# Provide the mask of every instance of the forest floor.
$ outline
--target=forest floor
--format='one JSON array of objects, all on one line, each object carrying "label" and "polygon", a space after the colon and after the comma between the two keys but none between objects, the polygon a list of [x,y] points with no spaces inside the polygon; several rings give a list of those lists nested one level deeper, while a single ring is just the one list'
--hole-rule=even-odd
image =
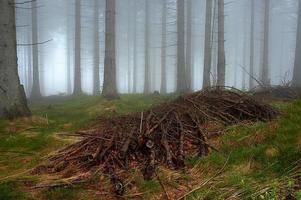
[{"label": "forest floor", "polygon": [[[291,101],[274,101],[268,102],[283,111],[282,116],[268,123],[243,124],[232,126],[226,129],[222,136],[209,141],[219,151],[214,151],[208,156],[202,158],[195,156],[186,159],[187,168],[185,172],[173,171],[162,168],[158,169],[158,178],[147,182],[133,170],[133,176],[127,182],[135,182],[137,186],[126,192],[125,199],[173,199],[173,193],[182,194],[183,199],[276,199],[280,196],[295,199],[301,199],[301,99]],[[0,120],[0,200],[43,199],[47,200],[100,199],[108,199],[113,198],[108,190],[110,183],[99,176],[93,186],[82,185],[69,188],[31,189],[39,181],[49,179],[48,175],[36,176],[30,174],[31,169],[46,160],[49,154],[78,139],[67,135],[81,129],[91,127],[97,117],[118,115],[138,112],[175,97],[174,95],[164,96],[152,94],[154,95],[124,95],[117,101],[107,101],[102,98],[82,95],[77,97],[55,97],[47,98],[40,102],[36,102],[30,105],[34,117],[18,119],[12,121]]]}]

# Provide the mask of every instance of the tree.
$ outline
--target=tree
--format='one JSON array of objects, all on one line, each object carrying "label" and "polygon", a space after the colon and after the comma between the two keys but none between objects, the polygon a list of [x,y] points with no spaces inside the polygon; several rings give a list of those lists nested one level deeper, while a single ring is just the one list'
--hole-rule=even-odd
[{"label": "tree", "polygon": [[297,33],[296,40],[295,60],[294,63],[294,71],[292,85],[294,87],[301,87],[301,51],[301,2],[299,2],[298,15]]},{"label": "tree", "polygon": [[270,16],[270,0],[264,0],[264,30],[263,49],[263,59],[261,75],[261,81],[263,85],[268,85],[270,84],[269,77],[269,42]]},{"label": "tree", "polygon": [[14,0],[0,0],[0,31],[1,35],[0,40],[0,117],[4,117],[11,118],[23,116],[29,116],[30,112],[27,106],[27,103],[23,86],[20,85],[20,81],[18,76],[17,61],[16,34],[15,17],[15,13]]},{"label": "tree", "polygon": [[100,57],[99,59],[100,54],[100,50],[99,33],[99,0],[94,0],[94,58],[93,77],[93,94],[96,95],[100,95],[100,80],[99,69]]},{"label": "tree", "polygon": [[111,99],[119,98],[118,97],[116,79],[116,51],[115,42],[116,44],[115,37],[115,0],[106,0],[106,10],[105,41],[105,51],[104,72],[104,79],[102,95],[106,98]]},{"label": "tree", "polygon": [[32,50],[32,57],[33,77],[33,86],[31,94],[31,98],[33,99],[37,99],[41,98],[40,85],[39,61],[39,57],[38,38],[38,31],[37,12],[37,1],[33,1],[31,2],[32,6],[32,44],[33,42]]},{"label": "tree", "polygon": [[185,17],[184,0],[177,0],[177,92],[186,92],[187,90],[187,82],[185,62]]},{"label": "tree", "polygon": [[133,31],[134,29],[133,50],[133,82],[133,87],[134,93],[137,93],[137,75],[137,70],[138,72],[137,65],[137,33],[137,19],[138,15],[137,8],[137,2],[138,1],[134,0],[134,16],[133,14],[134,19],[132,20],[134,20],[133,24],[134,26]]},{"label": "tree", "polygon": [[254,73],[254,35],[255,17],[255,4],[254,0],[251,0],[251,12],[250,35],[250,66],[250,72],[249,87],[251,90],[254,86],[254,79],[253,81]]},{"label": "tree", "polygon": [[224,35],[224,0],[218,0],[218,55],[217,74],[217,85],[220,86],[225,86],[225,47],[224,42],[225,44]]},{"label": "tree", "polygon": [[193,82],[192,77],[192,0],[188,0],[186,1],[187,13],[186,21],[187,27],[186,40],[186,70],[187,88],[190,92],[191,91],[193,86],[192,85]]},{"label": "tree", "polygon": [[75,68],[74,73],[74,89],[73,94],[76,95],[81,93],[82,92],[81,81],[81,0],[75,0],[75,42],[74,46],[75,50],[74,61]]},{"label": "tree", "polygon": [[[66,57],[67,63],[66,62],[67,66],[66,75],[67,83],[67,94],[72,94],[72,88],[71,71],[71,60],[72,56],[71,56],[73,52],[71,49],[72,49],[71,40],[72,33],[71,26],[71,20],[69,16],[67,16],[67,22],[66,27],[67,25],[67,31],[66,35],[67,35],[66,41],[67,41],[66,47],[67,47],[66,53],[67,59]],[[69,4],[68,2],[67,5]]]},{"label": "tree", "polygon": [[212,5],[213,1],[211,0],[206,0],[206,10],[205,29],[205,41],[204,58],[204,62],[203,81],[203,88],[209,87],[210,85],[210,76],[212,57],[212,50],[211,46],[212,40],[211,42],[212,34],[211,36],[212,30]]},{"label": "tree", "polygon": [[160,92],[162,93],[166,93],[167,91],[166,74],[166,43],[167,29],[166,25],[167,19],[167,0],[163,0],[162,3],[162,28],[161,51],[161,85]]},{"label": "tree", "polygon": [[145,40],[145,50],[144,54],[145,58],[145,64],[144,81],[144,92],[145,94],[150,93],[151,90],[150,85],[150,65],[149,50],[150,42],[149,35],[150,29],[149,31],[150,23],[150,11],[149,13],[150,0],[146,0],[145,3]]}]

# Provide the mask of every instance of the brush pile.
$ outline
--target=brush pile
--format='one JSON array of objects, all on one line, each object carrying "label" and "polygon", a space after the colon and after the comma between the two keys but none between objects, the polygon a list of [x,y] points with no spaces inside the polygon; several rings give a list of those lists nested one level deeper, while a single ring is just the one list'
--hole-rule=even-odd
[{"label": "brush pile", "polygon": [[250,96],[239,91],[228,90],[224,88],[209,88],[205,90],[177,98],[176,100],[161,105],[140,113],[108,119],[100,119],[96,128],[89,130],[76,133],[82,137],[82,140],[61,150],[49,158],[50,162],[48,169],[48,173],[59,173],[72,175],[92,171],[100,170],[104,173],[109,175],[116,188],[116,193],[120,195],[123,193],[123,183],[117,173],[137,166],[141,170],[145,179],[150,179],[154,176],[157,165],[162,165],[171,169],[181,169],[185,167],[184,162],[186,156],[196,153],[203,157],[209,153],[211,148],[208,142],[208,131],[206,127],[208,123],[213,121],[229,125],[238,123],[244,121],[267,121],[273,119],[279,114],[277,110],[268,105],[256,101]]}]

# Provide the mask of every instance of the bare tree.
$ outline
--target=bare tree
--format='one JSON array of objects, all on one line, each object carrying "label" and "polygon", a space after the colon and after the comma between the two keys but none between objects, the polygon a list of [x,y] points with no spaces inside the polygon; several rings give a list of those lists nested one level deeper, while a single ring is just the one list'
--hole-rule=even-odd
[{"label": "bare tree", "polygon": [[15,18],[15,6],[14,8],[15,0],[0,0],[0,31],[1,35],[0,40],[0,117],[5,117],[12,118],[22,116],[29,116],[30,112],[27,105],[24,89],[20,82],[18,75],[17,62],[16,33]]},{"label": "bare tree", "polygon": [[217,74],[217,85],[220,86],[224,86],[225,84],[225,47],[224,42],[225,44],[224,35],[224,0],[218,0],[218,55]]},{"label": "bare tree", "polygon": [[211,46],[212,40],[212,34],[211,36],[212,30],[212,8],[213,0],[206,0],[206,10],[205,29],[205,37],[204,62],[203,81],[203,88],[211,86],[210,85],[210,76],[212,57],[212,50]]},{"label": "bare tree", "polygon": [[33,86],[31,94],[31,98],[33,99],[37,99],[41,98],[40,85],[40,78],[39,61],[39,57],[38,38],[38,30],[37,7],[37,1],[33,1],[31,2],[32,6],[32,42],[33,44],[32,49],[32,53],[33,81]]},{"label": "bare tree", "polygon": [[167,19],[167,0],[162,0],[162,28],[161,51],[161,85],[160,92],[162,93],[166,93],[167,91],[166,73],[166,51],[167,29],[166,25]]},{"label": "bare tree", "polygon": [[192,0],[187,0],[186,3],[186,7],[187,12],[186,19],[187,28],[186,33],[186,73],[187,85],[187,89],[190,91],[192,91],[193,86],[192,85],[193,82],[192,77]]},{"label": "bare tree", "polygon": [[74,57],[74,63],[75,67],[74,74],[74,89],[73,94],[76,95],[82,92],[81,81],[81,0],[75,0],[75,40],[74,48],[75,52]]},{"label": "bare tree", "polygon": [[185,62],[185,7],[184,0],[177,0],[177,92],[186,92],[187,90],[187,82]]},{"label": "bare tree", "polygon": [[261,75],[261,81],[263,84],[264,85],[268,85],[270,84],[269,77],[269,42],[270,16],[270,0],[264,0],[264,30],[263,49],[263,59]]},{"label": "bare tree", "polygon": [[94,0],[94,58],[93,77],[93,94],[96,95],[100,95],[100,80],[99,69],[100,57],[99,59],[100,54],[100,50],[99,33],[99,0]]},{"label": "bare tree", "polygon": [[145,0],[145,39],[145,50],[144,54],[145,58],[145,64],[144,81],[144,93],[150,93],[151,89],[150,78],[150,70],[151,72],[150,65],[149,51],[150,43],[149,35],[150,29],[149,31],[150,25],[150,13],[149,8],[150,4],[150,0]]},{"label": "bare tree", "polygon": [[250,64],[249,68],[250,73],[249,82],[249,87],[251,90],[254,86],[254,81],[252,77],[254,77],[254,35],[255,17],[255,0],[252,0],[250,1],[251,5],[251,12],[250,35]]},{"label": "bare tree", "polygon": [[[67,63],[66,62],[67,66],[66,75],[67,81],[67,94],[72,94],[72,88],[71,71],[71,59],[73,51],[70,49],[72,49],[71,44],[71,35],[73,34],[71,28],[71,22],[70,16],[67,16],[67,25],[66,23],[67,29],[67,37],[66,41],[67,41],[66,47],[67,47],[66,53],[67,59],[66,57]],[[68,3],[67,4],[68,6]]]},{"label": "bare tree", "polygon": [[137,2],[138,1],[134,0],[134,13],[133,18],[134,16],[133,23],[134,27],[133,28],[134,32],[133,47],[133,79],[133,87],[134,93],[137,93],[137,75],[137,70],[138,72],[137,65],[137,33],[137,18],[138,14],[137,9]]},{"label": "bare tree", "polygon": [[106,0],[106,10],[105,41],[105,51],[104,72],[104,79],[102,95],[106,98],[111,99],[119,98],[118,97],[116,79],[116,50],[115,43],[116,45],[115,36],[115,0]]},{"label": "bare tree", "polygon": [[301,87],[301,51],[301,3],[299,0],[298,17],[297,31],[296,44],[295,57],[294,68],[294,72],[293,77],[292,86],[297,87]]}]

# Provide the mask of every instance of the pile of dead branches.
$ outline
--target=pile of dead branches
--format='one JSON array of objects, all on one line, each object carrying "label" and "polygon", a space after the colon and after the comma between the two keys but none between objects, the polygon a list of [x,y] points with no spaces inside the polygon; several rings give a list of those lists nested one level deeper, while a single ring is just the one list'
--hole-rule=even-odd
[{"label": "pile of dead branches", "polygon": [[157,165],[163,165],[172,169],[180,169],[184,167],[184,161],[187,156],[197,152],[200,156],[204,156],[209,153],[211,148],[208,142],[206,125],[210,122],[214,121],[228,125],[235,124],[244,121],[267,121],[272,119],[277,116],[278,111],[268,105],[256,101],[251,97],[239,91],[228,90],[224,88],[211,88],[188,95],[182,96],[175,100],[161,105],[140,113],[108,119],[100,119],[96,128],[89,130],[76,133],[82,137],[81,141],[71,145],[61,150],[49,158],[50,164],[47,169],[49,173],[60,173],[72,175],[89,171],[95,171],[100,170],[104,173],[109,175],[116,187],[116,194],[123,194],[123,183],[117,173],[121,170],[126,170],[136,166],[141,170],[145,179],[150,179],[154,176]]}]

